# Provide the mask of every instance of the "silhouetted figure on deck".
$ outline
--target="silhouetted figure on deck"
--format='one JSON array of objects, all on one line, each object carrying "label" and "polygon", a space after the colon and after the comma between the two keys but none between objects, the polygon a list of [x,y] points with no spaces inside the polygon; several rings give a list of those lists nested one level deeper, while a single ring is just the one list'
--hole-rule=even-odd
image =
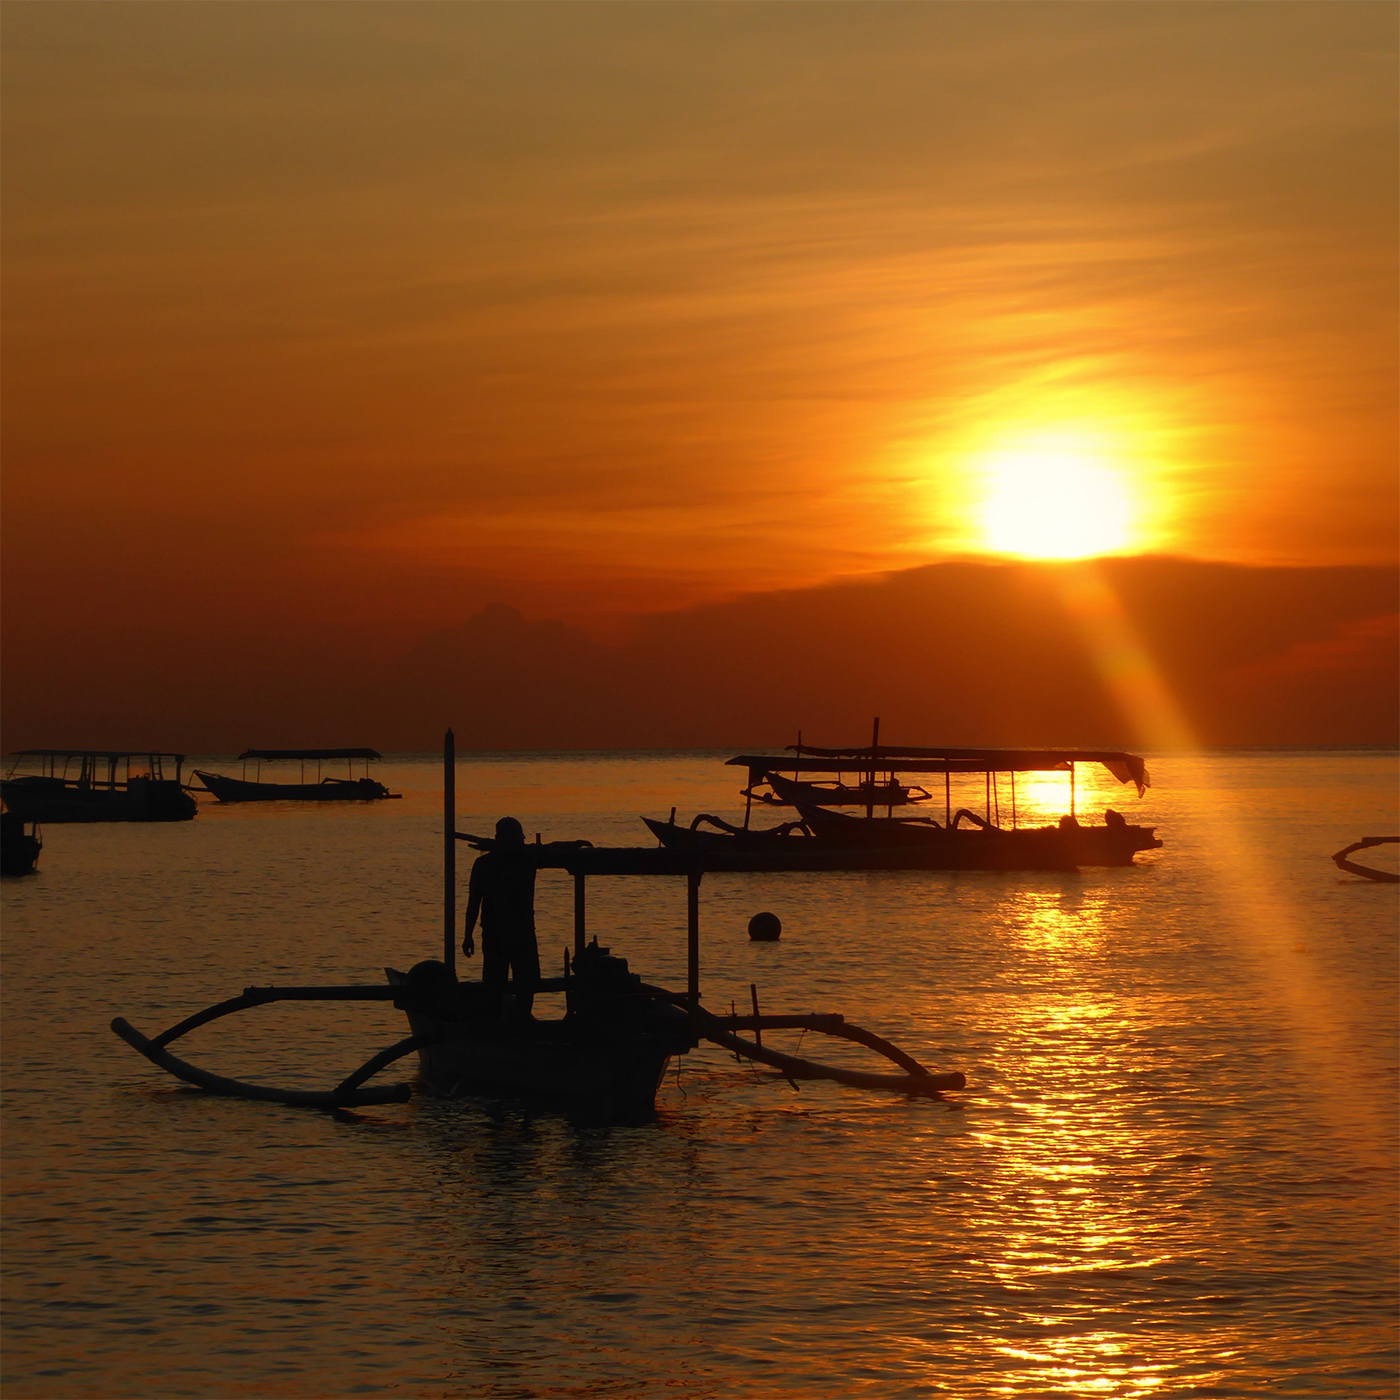
[{"label": "silhouetted figure on deck", "polygon": [[511,973],[516,983],[516,1013],[528,1017],[533,1003],[533,987],[540,975],[534,919],[535,863],[526,856],[524,832],[518,820],[507,816],[496,823],[497,848],[481,855],[473,864],[469,882],[469,899],[465,919],[464,953],[470,958],[475,952],[473,933],[479,915],[482,927],[483,983],[501,995]]}]

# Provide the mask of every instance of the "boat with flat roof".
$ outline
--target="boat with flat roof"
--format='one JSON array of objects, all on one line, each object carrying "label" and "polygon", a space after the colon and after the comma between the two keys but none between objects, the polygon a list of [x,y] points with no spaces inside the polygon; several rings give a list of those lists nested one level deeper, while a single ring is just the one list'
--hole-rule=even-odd
[{"label": "boat with flat roof", "polygon": [[0,785],[0,795],[8,811],[22,820],[41,823],[166,822],[190,820],[197,814],[197,802],[184,789],[180,778],[185,755],[153,751],[32,749],[13,752],[10,771]]},{"label": "boat with flat roof", "polygon": [[[264,801],[337,802],[352,801],[365,802],[399,798],[384,785],[369,776],[369,763],[381,759],[383,755],[371,748],[342,748],[338,749],[250,749],[237,756],[243,765],[242,776],[237,778],[197,769],[192,770],[203,786],[221,803]],[[297,762],[300,766],[298,782],[262,781],[262,766],[264,762]],[[323,775],[323,764],[346,762],[346,776]],[[306,781],[308,763],[315,763],[315,781]],[[255,776],[251,781],[247,775],[248,762],[256,763]],[[364,771],[358,777],[354,771],[356,763],[363,763]]]},{"label": "boat with flat roof", "polygon": [[[1117,749],[914,747],[880,745],[877,720],[871,745],[857,749],[816,748],[799,742],[782,754],[741,754],[727,761],[747,771],[743,826],[703,812],[686,827],[676,823],[674,808],[668,822],[642,818],[664,848],[703,848],[717,856],[726,852],[770,870],[833,869],[1065,870],[1086,866],[1126,866],[1140,852],[1162,846],[1152,827],[1131,823],[1115,809],[1106,808],[1101,822],[1080,821],[1076,776],[1081,765],[1096,764],[1142,796],[1151,783],[1143,758]],[[1017,793],[1017,775],[1062,773],[1067,781],[1067,811],[1053,824],[1024,825]],[[754,804],[795,808],[797,820],[757,830],[752,823]],[[954,801],[954,777],[964,797],[967,777],[982,777],[982,810]],[[938,809],[938,787],[942,787],[942,820],[929,811]],[[865,807],[863,815],[841,811],[842,807]],[[913,809],[913,815],[895,815],[896,809]]]}]

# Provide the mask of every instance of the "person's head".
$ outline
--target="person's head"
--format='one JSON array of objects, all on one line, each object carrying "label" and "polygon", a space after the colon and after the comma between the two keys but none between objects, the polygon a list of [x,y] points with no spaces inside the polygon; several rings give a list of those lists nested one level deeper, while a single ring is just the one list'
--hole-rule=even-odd
[{"label": "person's head", "polygon": [[525,840],[524,832],[520,822],[512,817],[503,817],[496,823],[495,832],[496,839],[501,843],[515,845],[524,844]]}]

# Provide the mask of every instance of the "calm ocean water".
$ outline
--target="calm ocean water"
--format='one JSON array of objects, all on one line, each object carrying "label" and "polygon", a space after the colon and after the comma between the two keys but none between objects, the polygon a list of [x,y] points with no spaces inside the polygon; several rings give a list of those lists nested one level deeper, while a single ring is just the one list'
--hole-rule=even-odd
[{"label": "calm ocean water", "polygon": [[[893,1038],[932,1067],[964,1070],[970,1087],[942,1104],[771,1080],[708,1048],[672,1067],[650,1126],[591,1129],[513,1102],[426,1099],[351,1116],[216,1099],[176,1086],[109,1033],[117,1012],[150,1034],[252,982],[373,981],[440,948],[438,769],[431,758],[382,765],[403,801],[343,809],[205,807],[192,824],[48,827],[39,876],[4,882],[4,1374],[8,1397],[1110,1396],[1394,1396],[1397,1386],[1397,889],[1341,876],[1327,857],[1356,837],[1398,830],[1393,753],[1159,756],[1145,800],[1081,783],[1081,806],[1155,823],[1166,844],[1130,869],[1061,874],[707,875],[702,888],[702,986],[709,1006],[724,1010],[757,983],[764,1011],[834,1010]],[[549,838],[646,845],[637,813],[736,812],[737,773],[709,754],[468,758],[459,765],[459,828],[484,832],[505,812]],[[238,1077],[325,1088],[406,1029],[392,1008],[282,1006],[232,1016],[181,1041],[187,1059]],[[652,981],[684,985],[684,882],[636,878],[590,882],[590,928]],[[547,971],[570,939],[571,889],[564,875],[540,877],[540,946]],[[780,944],[751,945],[744,927],[760,908],[783,918]],[[1018,799],[1054,808],[1065,792],[1059,779]],[[808,1036],[803,1053],[839,1054]]]}]

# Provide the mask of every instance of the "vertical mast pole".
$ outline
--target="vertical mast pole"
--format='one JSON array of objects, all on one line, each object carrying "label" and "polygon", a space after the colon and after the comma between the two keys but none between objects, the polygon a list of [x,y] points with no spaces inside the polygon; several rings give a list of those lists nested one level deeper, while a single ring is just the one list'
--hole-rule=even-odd
[{"label": "vertical mast pole", "polygon": [[455,739],[453,730],[449,727],[444,737],[443,761],[444,765],[443,811],[444,819],[444,896],[443,961],[450,975],[455,976],[456,920],[455,780]]},{"label": "vertical mast pole", "polygon": [[574,883],[574,954],[576,958],[583,953],[586,945],[586,896],[585,875],[581,872],[575,872],[573,877]]},{"label": "vertical mast pole", "polygon": [[1071,817],[1075,817],[1076,802],[1075,765],[1073,761],[1070,762],[1070,813]]},{"label": "vertical mast pole", "polygon": [[870,800],[867,806],[867,818],[873,817],[874,801],[874,794],[876,783],[876,772],[875,767],[879,736],[880,718],[874,717],[871,751],[871,767],[869,775],[870,789]]},{"label": "vertical mast pole", "polygon": [[699,982],[699,924],[698,899],[701,871],[698,866],[687,873],[687,990],[689,1004],[693,1012],[698,1009],[700,997]]}]

